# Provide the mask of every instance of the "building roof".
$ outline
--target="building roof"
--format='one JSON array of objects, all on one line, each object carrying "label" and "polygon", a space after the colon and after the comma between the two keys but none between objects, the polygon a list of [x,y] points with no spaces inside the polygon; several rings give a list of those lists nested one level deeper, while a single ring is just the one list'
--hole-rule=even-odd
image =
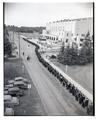
[{"label": "building roof", "polygon": [[93,17],[86,17],[88,18],[83,18],[71,19],[64,19],[51,22],[48,23],[53,23],[62,22],[75,21],[77,21],[89,19],[93,19]]}]

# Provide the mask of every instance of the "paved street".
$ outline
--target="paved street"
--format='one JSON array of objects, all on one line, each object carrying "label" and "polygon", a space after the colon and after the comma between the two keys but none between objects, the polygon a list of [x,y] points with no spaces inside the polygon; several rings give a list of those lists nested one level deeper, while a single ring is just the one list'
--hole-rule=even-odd
[{"label": "paved street", "polygon": [[[76,102],[74,97],[64,88],[62,86],[56,78],[50,74],[38,60],[38,59],[35,53],[35,46],[32,45],[28,43],[21,38],[20,39],[20,50],[21,56],[25,65],[26,68],[39,94],[43,105],[46,113],[46,115],[87,115],[85,110]],[[30,56],[30,60],[28,62],[27,59],[26,59],[28,55]],[[17,39],[16,42],[18,48],[19,45]],[[23,57],[23,53],[24,51],[24,55]]]}]

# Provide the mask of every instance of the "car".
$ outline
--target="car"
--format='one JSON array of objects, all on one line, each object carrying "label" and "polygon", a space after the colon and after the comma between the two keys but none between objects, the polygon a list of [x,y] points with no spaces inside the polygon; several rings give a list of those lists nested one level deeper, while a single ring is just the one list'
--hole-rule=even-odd
[{"label": "car", "polygon": [[8,101],[6,100],[11,101],[12,97],[11,95],[4,95],[4,101]]},{"label": "car", "polygon": [[9,84],[4,86],[4,90],[8,90],[10,88],[14,87],[13,84]]},{"label": "car", "polygon": [[24,78],[22,81],[27,84],[29,84],[31,83],[27,80],[29,79]]},{"label": "car", "polygon": [[15,81],[18,81],[23,80],[23,77],[19,76],[21,77],[15,77]]},{"label": "car", "polygon": [[14,115],[14,111],[13,108],[10,108],[9,107],[5,108],[5,110],[4,115],[7,116],[13,116]]},{"label": "car", "polygon": [[8,84],[13,84],[14,82],[14,80],[8,80]]},{"label": "car", "polygon": [[29,83],[28,79],[21,77],[17,77],[16,76],[15,81],[23,81],[25,83],[29,84],[30,82]]},{"label": "car", "polygon": [[17,97],[13,97],[10,95],[4,95],[4,105],[7,106],[14,106],[19,105],[19,99]]},{"label": "car", "polygon": [[18,87],[22,89],[28,89],[28,84],[27,84],[22,81],[15,81],[14,84],[14,86]]},{"label": "car", "polygon": [[19,92],[20,88],[19,90],[19,87],[11,87],[13,88],[9,88],[8,91],[11,92],[16,91],[14,92]]},{"label": "car", "polygon": [[12,96],[19,96],[20,97],[24,95],[24,91],[20,89],[18,88],[20,87],[12,87],[14,88],[9,88],[8,90],[8,94],[10,94]]},{"label": "car", "polygon": [[4,95],[8,95],[8,90],[4,90]]},{"label": "car", "polygon": [[4,87],[4,90],[8,90],[9,87]]},{"label": "car", "polygon": [[13,84],[8,84],[4,86],[10,88],[13,87]]},{"label": "car", "polygon": [[20,96],[18,97],[24,96],[24,92],[25,91],[21,90],[15,94],[17,95],[15,96]]}]

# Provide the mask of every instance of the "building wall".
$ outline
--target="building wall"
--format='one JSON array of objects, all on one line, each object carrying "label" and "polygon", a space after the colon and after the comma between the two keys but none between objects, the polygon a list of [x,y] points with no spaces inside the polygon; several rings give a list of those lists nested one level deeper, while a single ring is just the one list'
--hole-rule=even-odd
[{"label": "building wall", "polygon": [[91,37],[93,34],[93,18],[82,18],[80,19],[75,19],[71,20],[67,19],[59,21],[51,22],[46,24],[46,36],[49,36],[49,38],[47,39],[51,40],[55,40],[65,42],[65,45],[69,45],[68,44],[72,45],[73,42],[77,44],[79,48],[80,46],[81,48],[80,43],[82,46],[82,42],[84,42],[79,39],[83,39],[89,30]]},{"label": "building wall", "polygon": [[86,34],[89,30],[91,37],[93,34],[93,19],[91,18],[83,18],[85,19],[81,19],[76,21],[75,30],[75,34],[80,34],[78,35]]}]

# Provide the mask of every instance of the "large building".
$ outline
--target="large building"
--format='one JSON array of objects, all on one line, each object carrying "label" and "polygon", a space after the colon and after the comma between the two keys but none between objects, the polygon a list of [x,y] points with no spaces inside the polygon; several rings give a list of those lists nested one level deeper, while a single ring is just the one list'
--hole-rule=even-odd
[{"label": "large building", "polygon": [[46,24],[46,30],[43,31],[43,36],[47,36],[46,37],[47,40],[55,43],[58,42],[64,42],[66,47],[68,44],[69,46],[76,45],[77,45],[78,48],[81,48],[83,44],[83,41],[85,37],[88,32],[90,33],[90,37],[92,40],[93,36],[93,18],[89,17],[89,18],[73,19],[66,19],[58,21],[50,22]]}]

